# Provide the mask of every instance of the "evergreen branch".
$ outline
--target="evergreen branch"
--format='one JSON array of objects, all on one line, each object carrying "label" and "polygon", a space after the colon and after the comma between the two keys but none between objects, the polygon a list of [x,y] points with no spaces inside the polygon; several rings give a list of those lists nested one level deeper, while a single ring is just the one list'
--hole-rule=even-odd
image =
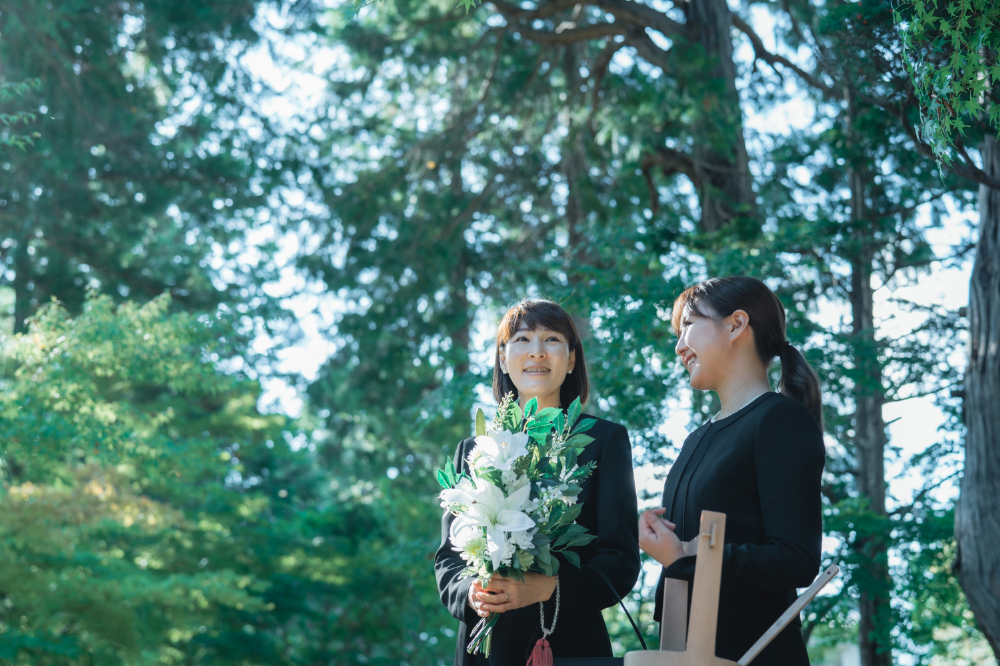
[{"label": "evergreen branch", "polygon": [[[904,102],[898,102],[877,96],[858,93],[860,98],[884,110],[897,119],[906,133],[920,153],[933,159],[937,159],[932,147],[921,139],[907,117],[906,110],[908,103],[915,101],[912,89]],[[991,176],[973,163],[970,157],[970,162],[949,161],[947,167],[957,175],[992,189],[1000,190],[1000,178]],[[964,156],[969,157],[963,150]]]},{"label": "evergreen branch", "polygon": [[560,32],[547,32],[521,27],[515,28],[523,37],[539,44],[554,46],[563,46],[620,34],[625,35],[630,29],[622,24],[602,23],[588,25],[584,27],[567,29]]},{"label": "evergreen branch", "polygon": [[783,56],[772,53],[766,49],[762,40],[747,22],[733,13],[732,19],[733,25],[748,37],[754,49],[755,58],[768,63],[773,69],[776,64],[780,64],[794,72],[806,83],[834,99],[842,99],[843,95],[834,88],[825,84],[815,76],[807,72]]},{"label": "evergreen branch", "polygon": [[686,26],[670,18],[649,6],[628,0],[595,0],[592,4],[613,15],[615,18],[643,29],[648,27],[661,33],[666,36],[687,36],[688,32]]},{"label": "evergreen branch", "polygon": [[587,121],[587,126],[592,134],[596,133],[593,122],[600,105],[600,97],[599,93],[603,82],[603,79],[607,72],[612,59],[617,52],[625,44],[617,42],[613,39],[609,39],[593,64],[592,72],[593,76],[591,111]]},{"label": "evergreen branch", "polygon": [[527,10],[505,1],[506,0],[490,0],[500,13],[509,18],[521,20],[530,20],[548,17],[560,12],[574,8],[579,2],[579,0],[558,0],[547,4],[535,10]]},{"label": "evergreen branch", "polygon": [[963,470],[959,469],[940,479],[936,482],[928,486],[926,486],[916,495],[911,503],[905,506],[902,506],[887,514],[890,518],[902,516],[912,511],[916,505],[920,502],[932,491],[938,488],[948,481],[960,475]]},{"label": "evergreen branch", "polygon": [[643,59],[665,71],[669,70],[668,63],[669,52],[657,46],[643,29],[633,27],[625,33],[625,43],[634,48]]},{"label": "evergreen branch", "polygon": [[960,379],[938,388],[913,394],[902,398],[885,398],[882,402],[883,406],[897,403],[909,400],[936,395],[946,390],[949,390],[954,387],[962,384],[962,380]]},{"label": "evergreen branch", "polygon": [[942,262],[963,257],[976,248],[976,243],[968,243],[952,255],[944,257],[939,257],[935,256],[930,258],[915,262],[899,264],[893,267],[884,277],[882,285],[875,290],[876,292],[886,286],[899,270],[924,266],[937,262]]}]

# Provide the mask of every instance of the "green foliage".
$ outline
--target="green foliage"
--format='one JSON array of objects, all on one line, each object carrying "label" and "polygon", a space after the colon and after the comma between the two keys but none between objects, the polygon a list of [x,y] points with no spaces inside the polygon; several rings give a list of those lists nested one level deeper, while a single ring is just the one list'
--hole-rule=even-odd
[{"label": "green foliage", "polygon": [[947,164],[951,162],[957,134],[966,138],[969,128],[979,124],[985,115],[993,131],[1000,131],[1000,108],[997,104],[996,86],[1000,79],[1000,66],[996,60],[1000,48],[1000,6],[991,0],[904,0],[893,13],[900,32],[905,60],[920,104],[921,138],[931,147],[938,158]]},{"label": "green foliage", "polygon": [[244,456],[280,435],[283,419],[256,413],[256,384],[218,371],[208,357],[219,350],[212,327],[188,315],[168,315],[169,298],[159,298],[144,306],[126,304],[116,309],[108,297],[94,297],[75,320],[56,304],[41,309],[28,332],[3,341],[0,425],[4,479],[0,523],[1,658],[12,664],[143,663],[182,663],[193,654],[219,652],[206,645],[206,638],[220,636],[233,616],[258,614],[274,607],[262,597],[269,585],[232,557],[234,533],[267,510],[267,499],[242,494],[239,479],[246,468],[233,454]]},{"label": "green foliage", "polygon": [[[2,135],[28,151],[4,150],[0,158],[0,239],[4,243],[2,284],[13,288],[15,328],[20,331],[33,311],[55,296],[72,312],[78,312],[88,289],[96,288],[118,299],[149,300],[169,290],[177,307],[204,311],[224,303],[233,308],[254,298],[268,299],[246,275],[222,270],[241,250],[256,207],[264,203],[269,171],[256,162],[269,134],[237,89],[250,87],[241,69],[229,62],[260,39],[249,25],[257,4],[252,0],[221,3],[158,1],[137,3],[114,0],[41,3],[28,0],[5,2],[0,18],[0,59],[3,63],[0,124],[12,125]],[[17,93],[13,115],[5,110]]]},{"label": "green foliage", "polygon": [[[17,124],[26,124],[35,120],[35,113],[28,111],[15,111],[13,112],[0,112],[0,123],[3,127],[0,131],[0,147],[6,146],[18,148],[22,151],[32,144],[34,139],[40,136],[37,132],[33,134],[18,134],[16,128]],[[0,80],[0,108],[5,108],[8,103],[24,96],[41,86],[41,82],[35,79],[22,82],[11,82]]]}]

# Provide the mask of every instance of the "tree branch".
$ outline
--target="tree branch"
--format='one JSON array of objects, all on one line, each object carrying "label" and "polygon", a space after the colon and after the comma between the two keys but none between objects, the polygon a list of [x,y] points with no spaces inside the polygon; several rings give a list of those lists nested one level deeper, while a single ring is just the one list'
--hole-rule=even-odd
[{"label": "tree branch", "polygon": [[889,517],[901,516],[911,511],[917,503],[924,499],[931,491],[939,487],[948,481],[960,475],[963,470],[958,470],[939,480],[935,483],[929,486],[925,486],[914,498],[912,502],[908,505],[900,507],[888,514]]},{"label": "tree branch", "polygon": [[593,0],[592,4],[612,14],[615,18],[639,27],[653,29],[667,36],[684,36],[688,34],[687,27],[651,7],[628,0]]},{"label": "tree branch", "polygon": [[774,68],[775,64],[780,64],[797,74],[802,80],[826,95],[834,99],[842,99],[844,95],[834,88],[827,85],[813,75],[807,72],[783,56],[769,52],[765,47],[762,40],[748,23],[734,13],[732,19],[733,25],[748,37],[753,47],[756,59],[762,60]]},{"label": "tree branch", "polygon": [[541,7],[535,10],[527,10],[519,7],[504,0],[490,0],[500,13],[511,19],[524,20],[529,20],[547,17],[572,8],[579,4],[581,0],[557,0],[545,4]]},{"label": "tree branch", "polygon": [[540,44],[556,46],[572,44],[584,41],[588,41],[626,33],[629,29],[626,25],[607,23],[593,24],[579,28],[567,29],[557,33],[545,32],[514,25],[511,30],[519,33],[525,38]]}]

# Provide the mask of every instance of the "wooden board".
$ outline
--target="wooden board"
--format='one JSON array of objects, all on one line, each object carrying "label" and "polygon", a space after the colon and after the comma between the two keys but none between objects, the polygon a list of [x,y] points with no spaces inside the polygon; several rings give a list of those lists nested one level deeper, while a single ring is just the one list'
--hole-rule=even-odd
[{"label": "wooden board", "polygon": [[778,619],[737,663],[717,657],[715,652],[725,529],[725,514],[702,511],[699,536],[684,545],[685,555],[697,555],[691,600],[690,629],[687,616],[688,582],[669,578],[665,580],[660,642],[661,650],[635,651],[625,654],[624,666],[738,666],[747,666],[801,611],[840,570],[835,565],[828,568]]}]

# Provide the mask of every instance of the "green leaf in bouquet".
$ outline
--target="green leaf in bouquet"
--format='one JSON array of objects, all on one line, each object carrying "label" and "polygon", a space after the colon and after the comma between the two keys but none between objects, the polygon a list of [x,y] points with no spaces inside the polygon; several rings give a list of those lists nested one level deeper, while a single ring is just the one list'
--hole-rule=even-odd
[{"label": "green leaf in bouquet", "polygon": [[566,440],[566,446],[581,450],[594,441],[594,438],[583,434],[574,434]]},{"label": "green leaf in bouquet", "polygon": [[[532,540],[534,545],[534,549],[539,551],[549,546],[550,546],[551,542],[548,536],[538,533],[533,536]],[[539,553],[533,552],[537,557]]]},{"label": "green leaf in bouquet", "polygon": [[511,420],[511,426],[509,429],[513,431],[518,429],[523,419],[523,415],[519,405],[517,403],[513,403],[510,410]]},{"label": "green leaf in bouquet", "polygon": [[560,522],[564,524],[569,524],[576,520],[582,510],[582,504],[578,503],[569,507],[561,513]]},{"label": "green leaf in bouquet", "polygon": [[572,551],[564,551],[563,555],[569,563],[579,568],[581,565],[580,559],[578,554]]},{"label": "green leaf in bouquet", "polygon": [[458,482],[460,477],[454,465],[453,461],[449,459],[446,464],[445,470],[444,471],[453,488]]},{"label": "green leaf in bouquet", "polygon": [[551,511],[549,517],[549,524],[554,526],[559,524],[561,518],[564,512],[562,505],[555,505]]},{"label": "green leaf in bouquet", "polygon": [[555,547],[559,547],[567,544],[576,537],[585,533],[586,529],[578,524],[575,523],[571,524],[561,531],[555,542]]},{"label": "green leaf in bouquet", "polygon": [[533,397],[527,402],[525,406],[524,417],[530,420],[537,410],[538,406],[537,402],[537,398]]},{"label": "green leaf in bouquet", "polygon": [[563,412],[560,410],[556,416],[553,425],[555,432],[561,435],[564,431],[566,423],[566,418]]},{"label": "green leaf in bouquet", "polygon": [[582,408],[580,399],[578,396],[571,404],[568,410],[568,424],[575,425],[582,412]]},{"label": "green leaf in bouquet", "polygon": [[486,427],[486,423],[485,414],[481,408],[477,409],[476,418],[475,428],[476,436],[485,436],[487,433]]},{"label": "green leaf in bouquet", "polygon": [[569,497],[576,497],[582,492],[582,488],[579,486],[571,486],[566,489],[563,493],[564,496]]},{"label": "green leaf in bouquet", "polygon": [[552,487],[558,484],[558,480],[553,479],[549,478],[542,477],[536,480],[537,485],[541,488],[547,488]]},{"label": "green leaf in bouquet", "polygon": [[445,472],[441,470],[437,470],[437,479],[439,483],[442,487],[446,489],[450,489],[454,487],[452,483],[450,482],[448,477]]},{"label": "green leaf in bouquet", "polygon": [[539,553],[536,557],[536,562],[543,573],[550,576],[554,575],[558,569],[558,561],[551,554],[548,549],[540,549]]},{"label": "green leaf in bouquet", "polygon": [[551,425],[562,412],[559,408],[550,407],[541,410],[536,413],[532,419],[532,422],[538,424],[547,424]]},{"label": "green leaf in bouquet", "polygon": [[578,452],[574,449],[569,449],[563,457],[565,469],[570,469],[577,464],[578,458]]},{"label": "green leaf in bouquet", "polygon": [[488,481],[493,485],[502,488],[502,473],[500,470],[492,469],[478,472],[479,477]]},{"label": "green leaf in bouquet", "polygon": [[586,432],[596,424],[596,419],[583,419],[573,428],[572,433],[575,434]]},{"label": "green leaf in bouquet", "polygon": [[586,545],[588,544],[596,538],[596,536],[592,534],[581,534],[576,537],[569,542],[566,547],[569,548],[574,548]]},{"label": "green leaf in bouquet", "polygon": [[538,445],[543,445],[545,444],[550,433],[550,429],[530,429],[527,431],[530,439],[538,443]]}]

